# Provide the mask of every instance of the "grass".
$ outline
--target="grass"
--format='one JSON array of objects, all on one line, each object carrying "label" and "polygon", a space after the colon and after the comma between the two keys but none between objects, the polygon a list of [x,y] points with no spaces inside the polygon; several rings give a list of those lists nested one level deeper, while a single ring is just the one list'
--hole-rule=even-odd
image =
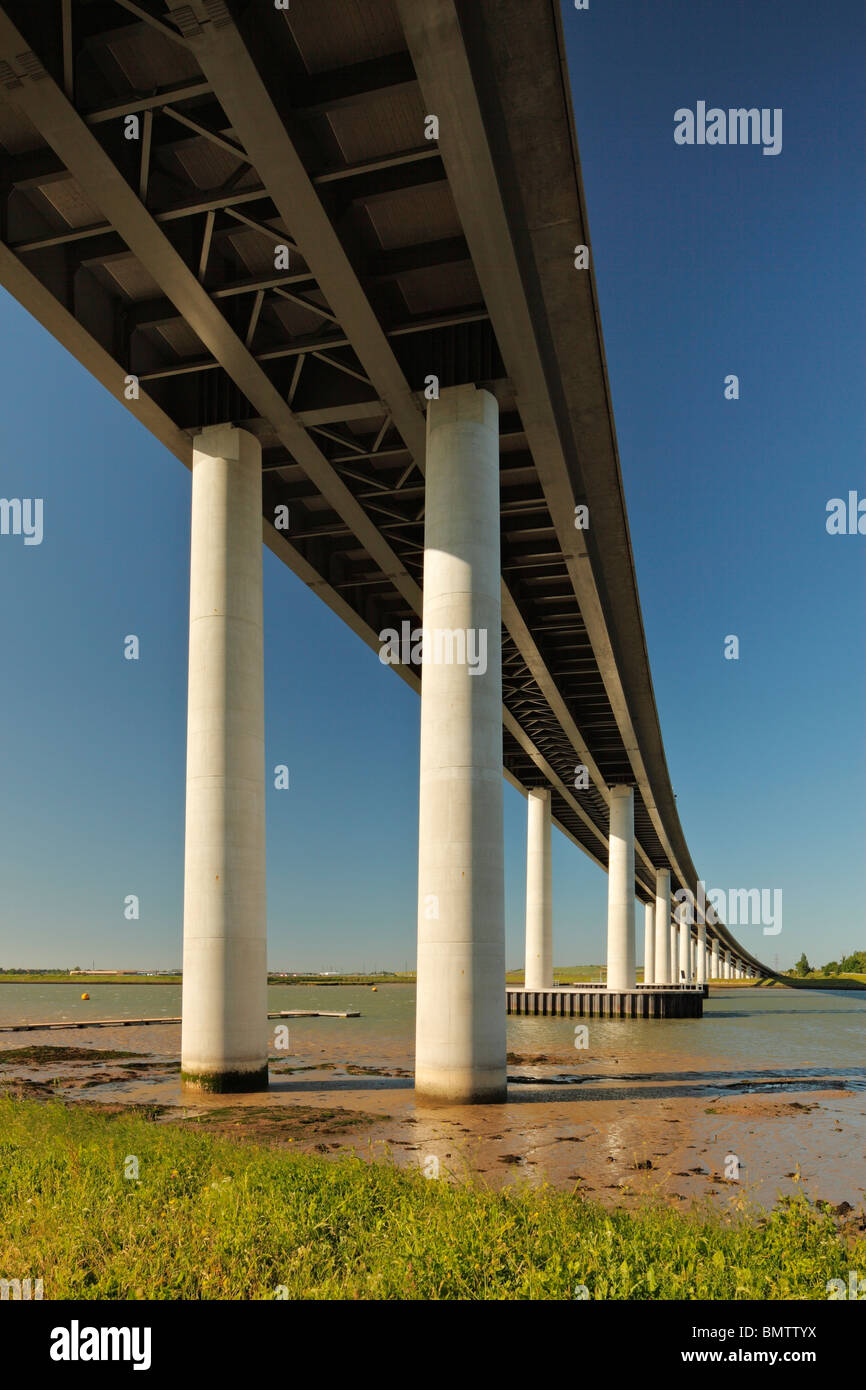
[{"label": "grass", "polygon": [[[0,1278],[43,1277],[48,1299],[270,1299],[281,1285],[291,1299],[572,1299],[581,1284],[593,1299],[825,1299],[827,1281],[866,1267],[866,1240],[846,1249],[831,1216],[798,1198],[761,1219],[747,1213],[741,1199],[730,1214],[691,1216],[659,1206],[634,1214],[611,1212],[570,1193],[521,1186],[499,1194],[472,1183],[453,1184],[350,1157],[329,1161],[171,1128],[123,1113],[111,1119],[73,1107],[0,1099]],[[138,1159],[139,1180],[124,1178],[130,1155]]]}]

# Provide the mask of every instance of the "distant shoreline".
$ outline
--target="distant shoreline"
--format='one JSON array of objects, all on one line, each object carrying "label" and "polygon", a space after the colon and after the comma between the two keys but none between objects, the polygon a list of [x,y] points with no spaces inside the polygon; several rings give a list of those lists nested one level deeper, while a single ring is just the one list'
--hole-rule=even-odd
[{"label": "distant shoreline", "polygon": [[[29,975],[21,977],[0,973],[0,985],[25,984],[37,985],[64,984],[91,986],[101,985],[182,985],[182,976],[90,976],[82,974],[73,977],[56,975],[42,977]],[[294,979],[268,977],[268,985],[279,986],[331,987],[406,984],[416,984],[415,976],[349,976],[333,979],[303,977]]]},{"label": "distant shoreline", "polygon": [[[761,982],[742,980],[715,980],[711,982],[711,989],[728,990],[757,987],[847,991],[866,989],[866,979],[852,975],[839,977],[778,977]],[[82,986],[115,985],[182,985],[182,976],[89,976],[85,974],[73,976],[18,976],[0,973],[0,985],[28,984],[33,985],[69,984]],[[268,976],[268,986],[307,987],[361,987],[416,984],[416,975],[350,975],[334,978],[301,977],[296,979]],[[508,972],[507,985],[522,984],[522,972]],[[585,978],[575,981],[583,984]],[[513,979],[520,974],[521,980]]]},{"label": "distant shoreline", "polygon": [[182,983],[182,976],[161,978],[147,977],[130,978],[126,977],[110,977],[98,976],[90,977],[83,975],[72,977],[63,977],[59,976],[46,978],[32,977],[21,978],[12,976],[0,975],[0,984],[69,984],[76,985],[80,983],[89,985],[104,984],[116,985],[123,984],[134,985],[138,984],[157,985]]}]

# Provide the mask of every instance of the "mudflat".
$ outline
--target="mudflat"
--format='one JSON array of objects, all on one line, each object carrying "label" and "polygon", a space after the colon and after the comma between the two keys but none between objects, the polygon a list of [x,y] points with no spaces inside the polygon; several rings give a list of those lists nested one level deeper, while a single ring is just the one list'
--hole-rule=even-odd
[{"label": "mudflat", "polygon": [[422,1107],[415,1103],[412,1078],[411,987],[399,987],[405,994],[396,1004],[359,989],[362,1020],[293,1019],[286,1050],[272,1052],[270,1092],[246,1097],[189,1097],[180,1090],[178,1026],[1,1035],[0,1091],[104,1108],[143,1110],[157,1123],[187,1125],[298,1150],[390,1161],[456,1182],[473,1175],[496,1187],[518,1182],[581,1191],[610,1206],[633,1206],[650,1195],[679,1208],[698,1203],[770,1207],[799,1191],[831,1205],[851,1228],[866,1229],[863,1206],[866,1165],[866,1070],[861,1063],[866,998],[774,995],[752,989],[710,1001],[705,1020],[665,1022],[605,1021],[590,1028],[587,1047],[570,1045],[575,1028],[569,1020],[509,1019],[508,1102],[496,1107]]}]

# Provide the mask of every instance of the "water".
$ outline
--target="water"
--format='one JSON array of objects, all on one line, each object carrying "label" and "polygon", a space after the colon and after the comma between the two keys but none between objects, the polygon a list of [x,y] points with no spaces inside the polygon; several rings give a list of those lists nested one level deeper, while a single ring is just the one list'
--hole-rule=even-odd
[{"label": "water", "polygon": [[[325,1053],[340,1061],[375,1060],[405,1066],[414,1049],[414,986],[380,986],[376,992],[364,986],[295,986],[269,985],[267,995],[268,1011],[319,1009],[329,1011],[361,1010],[361,1018],[343,1019],[322,1018],[270,1020],[270,1030],[279,1025],[289,1028],[289,1053],[294,1056]],[[90,1019],[172,1018],[181,1015],[181,985],[62,984],[0,985],[0,1024],[31,1022],[80,1022]],[[78,1045],[139,1050],[158,1055],[177,1056],[180,1050],[180,1025],[162,1025],[145,1027],[118,1027],[56,1032],[0,1033],[0,1049],[28,1045]],[[82,991],[90,994],[90,1000],[80,1000]]]},{"label": "water", "polygon": [[[88,1019],[162,1017],[178,1016],[181,1011],[181,989],[179,985],[113,985],[72,983],[8,984],[0,984],[0,1025],[18,1022],[56,1022],[67,1020],[76,1022]],[[82,1001],[80,995],[84,992],[91,994],[89,1001]]]},{"label": "water", "polygon": [[[362,1017],[270,1020],[271,1082],[269,1092],[231,1098],[233,1104],[250,1110],[254,1126],[264,1107],[276,1112],[293,1105],[323,1109],[322,1131],[307,1122],[297,1143],[334,1153],[350,1151],[415,1167],[435,1156],[445,1173],[475,1172],[494,1185],[549,1182],[570,1190],[578,1180],[581,1190],[613,1206],[658,1193],[672,1200],[738,1201],[741,1192],[767,1207],[798,1190],[832,1203],[861,1201],[863,1144],[866,1139],[866,991],[720,990],[706,1002],[703,1020],[581,1020],[516,1017],[508,1019],[509,1087],[505,1105],[429,1109],[416,1101],[410,1076],[400,1075],[413,1067],[415,987],[407,985],[329,987],[272,985],[268,991],[268,1011],[299,1009],[360,1010]],[[65,1098],[188,1106],[179,1078],[180,1026],[168,1025],[0,1034],[0,1051],[25,1046],[69,1046],[137,1051],[157,1065],[138,1068],[122,1062],[13,1063],[7,1074],[41,1080],[57,1077]],[[0,985],[0,1023],[175,1016],[181,1012],[179,985],[89,985],[87,1002],[80,984]],[[360,1129],[336,1136],[326,1119],[334,1107],[364,1114]],[[743,1180],[732,1187],[716,1181],[730,1153],[741,1156]],[[226,1106],[225,1097],[196,1096],[197,1109]],[[588,1047],[575,1049],[575,1026],[586,1026]],[[288,1050],[277,1048],[277,1028],[288,1027]]]},{"label": "water", "polygon": [[589,1028],[589,1052],[614,1057],[621,1063],[632,1064],[635,1071],[662,1069],[681,1072],[685,1065],[696,1070],[715,1068],[723,1061],[734,1069],[788,1069],[853,1068],[863,1071],[866,1060],[866,991],[827,992],[757,989],[721,990],[704,1002],[703,1019],[653,1020],[580,1020],[516,1017],[509,1020],[509,1050],[523,1054],[572,1049],[575,1024],[583,1021]]},{"label": "water", "polygon": [[[614,1061],[620,1080],[624,1071],[681,1074],[686,1070],[742,1071],[779,1069],[809,1075],[846,1071],[866,1076],[866,991],[814,991],[741,989],[719,991],[705,1002],[703,1020],[614,1020],[518,1017],[508,1019],[508,1050],[523,1057],[547,1054],[562,1068],[572,1060],[584,1070]],[[268,1011],[299,1009],[360,1010],[360,1019],[310,1018],[284,1021],[289,1030],[289,1053],[334,1061],[411,1066],[414,1052],[414,985],[380,985],[375,992],[366,986],[268,986]],[[0,1023],[179,1016],[182,992],[179,985],[86,985],[90,1000],[81,1001],[81,984],[0,984]],[[0,1048],[47,1043],[127,1048],[176,1057],[180,1046],[179,1025],[50,1033],[0,1034]],[[574,1046],[575,1026],[580,1022],[588,1028],[588,1049],[577,1051]]]}]

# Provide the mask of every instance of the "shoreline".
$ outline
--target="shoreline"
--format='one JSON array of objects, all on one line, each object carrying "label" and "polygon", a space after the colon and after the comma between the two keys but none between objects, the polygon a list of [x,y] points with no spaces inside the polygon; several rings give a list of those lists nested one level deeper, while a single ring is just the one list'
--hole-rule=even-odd
[{"label": "shoreline", "polygon": [[[829,991],[866,990],[866,979],[855,976],[834,976],[797,979],[786,977],[760,980],[712,980],[707,982],[712,990],[779,989]],[[91,987],[102,985],[144,985],[149,986],[182,985],[182,975],[160,977],[146,976],[58,976],[44,977],[34,976],[22,977],[0,974],[0,985],[81,985]],[[268,975],[268,987],[298,987],[311,988],[363,987],[416,984],[416,976],[412,974],[388,976],[362,975],[330,979],[311,977],[292,979]],[[575,976],[568,983],[575,986],[599,984],[598,980],[592,977]],[[523,978],[511,978],[512,971],[506,978],[506,989],[523,987]]]}]

